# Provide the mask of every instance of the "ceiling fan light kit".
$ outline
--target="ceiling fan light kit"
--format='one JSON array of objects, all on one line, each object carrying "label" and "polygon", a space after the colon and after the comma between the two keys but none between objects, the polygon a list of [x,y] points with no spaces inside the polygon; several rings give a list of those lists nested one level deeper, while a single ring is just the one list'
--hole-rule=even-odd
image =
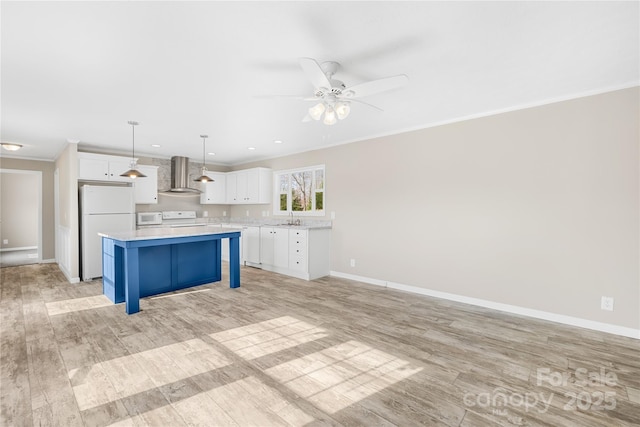
[{"label": "ceiling fan light kit", "polygon": [[350,106],[348,102],[338,102],[335,107],[335,110],[338,117],[338,119],[342,120],[346,118],[349,115],[350,111]]},{"label": "ceiling fan light kit", "polygon": [[323,123],[327,125],[333,125],[337,123],[337,119],[335,111],[333,107],[329,105],[326,109],[325,112]]},{"label": "ceiling fan light kit", "polygon": [[315,120],[319,120],[322,116],[322,115],[325,111],[326,108],[323,101],[314,106],[309,109],[309,114],[311,118]]},{"label": "ceiling fan light kit", "polygon": [[320,64],[313,58],[299,58],[300,66],[315,89],[313,97],[300,97],[300,99],[319,102],[308,110],[309,118],[318,121],[322,118],[325,125],[334,125],[339,120],[343,120],[350,114],[352,101],[370,106],[375,109],[382,111],[382,109],[354,98],[364,97],[404,86],[408,81],[408,77],[402,74],[358,84],[347,88],[342,81],[333,79],[333,75],[340,69],[340,63],[330,61]]}]

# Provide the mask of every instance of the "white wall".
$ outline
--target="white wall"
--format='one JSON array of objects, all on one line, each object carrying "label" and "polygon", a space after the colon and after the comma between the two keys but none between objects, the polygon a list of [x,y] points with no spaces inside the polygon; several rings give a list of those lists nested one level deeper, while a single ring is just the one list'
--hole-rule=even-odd
[{"label": "white wall", "polygon": [[78,189],[77,177],[78,171],[77,144],[70,143],[55,161],[55,168],[58,172],[59,182],[59,224],[56,224],[56,247],[60,249],[58,264],[69,281],[74,283],[79,281],[79,270],[80,266],[79,253],[79,242]]}]

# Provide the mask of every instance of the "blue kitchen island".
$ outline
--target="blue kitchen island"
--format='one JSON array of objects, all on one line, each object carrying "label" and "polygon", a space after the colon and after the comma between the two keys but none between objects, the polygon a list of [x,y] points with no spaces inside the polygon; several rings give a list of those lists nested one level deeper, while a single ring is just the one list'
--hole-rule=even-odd
[{"label": "blue kitchen island", "polygon": [[103,293],[115,303],[125,302],[126,314],[138,313],[140,298],[222,280],[221,246],[222,239],[228,239],[230,251],[229,271],[230,288],[240,287],[240,230],[203,226],[173,228],[153,228],[124,232],[98,233],[102,236],[103,258]]}]

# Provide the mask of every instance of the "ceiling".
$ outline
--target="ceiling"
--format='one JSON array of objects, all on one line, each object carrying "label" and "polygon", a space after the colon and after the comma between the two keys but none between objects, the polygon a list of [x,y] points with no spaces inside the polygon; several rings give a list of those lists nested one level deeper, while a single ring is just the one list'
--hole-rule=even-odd
[{"label": "ceiling", "polygon": [[[0,2],[1,23],[1,141],[24,144],[17,157],[53,160],[70,141],[79,141],[79,150],[130,154],[132,138],[129,119],[140,122],[135,135],[136,155],[157,157],[184,156],[202,159],[202,134],[209,134],[207,163],[231,165],[385,135],[487,114],[637,85],[639,81],[639,2],[268,2]],[[383,113],[360,103],[352,106],[351,116],[333,126],[301,121],[313,103],[298,100],[261,97],[274,94],[311,96],[314,89],[297,64],[300,56],[341,63],[342,69],[334,76],[348,85],[404,73],[410,78],[406,87],[362,99],[384,109]]]}]

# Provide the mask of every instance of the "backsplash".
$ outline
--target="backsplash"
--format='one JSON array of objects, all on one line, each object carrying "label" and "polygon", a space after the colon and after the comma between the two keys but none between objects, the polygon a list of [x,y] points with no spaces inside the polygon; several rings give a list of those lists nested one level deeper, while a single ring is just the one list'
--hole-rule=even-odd
[{"label": "backsplash", "polygon": [[[179,210],[189,210],[196,211],[198,217],[202,217],[204,211],[207,211],[209,216],[223,216],[224,211],[229,215],[229,207],[225,205],[201,205],[199,194],[184,194],[164,193],[171,188],[171,159],[147,158],[140,158],[139,164],[153,165],[158,167],[158,204],[136,204],[136,212],[164,211]],[[196,177],[200,175],[201,169],[201,163],[197,162],[189,162],[189,171],[190,177]],[[193,181],[192,188],[199,188],[202,184]]]},{"label": "backsplash", "polygon": [[[146,159],[140,161],[139,164],[145,164],[158,166],[158,192],[163,192],[169,190],[171,187],[171,159],[144,158]],[[198,177],[201,173],[201,163],[189,162],[189,177]],[[196,182],[191,182],[191,188],[199,188],[200,184]]]}]

